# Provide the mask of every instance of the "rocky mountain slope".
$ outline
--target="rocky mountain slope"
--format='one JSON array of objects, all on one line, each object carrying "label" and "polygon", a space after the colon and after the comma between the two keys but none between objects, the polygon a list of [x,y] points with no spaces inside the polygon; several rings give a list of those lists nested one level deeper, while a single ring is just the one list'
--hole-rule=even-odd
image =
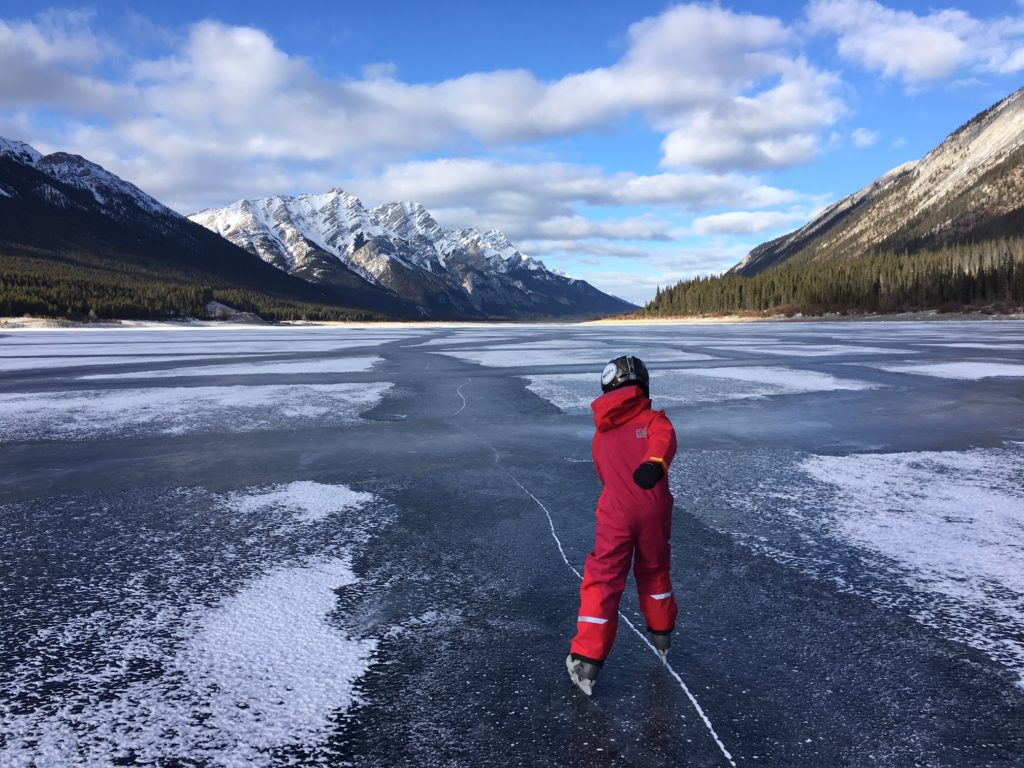
[{"label": "rocky mountain slope", "polygon": [[[381,308],[377,303],[363,301],[364,292],[348,297],[285,274],[170,209],[131,184],[80,156],[59,152],[45,156],[24,142],[0,138],[0,268],[7,279],[6,296],[21,295],[33,311],[48,312],[93,301],[108,308],[121,306],[116,315],[125,318],[144,296],[164,316],[176,314],[174,302],[191,292],[186,287],[246,292],[260,304],[297,302],[336,307],[355,307],[370,311]],[[401,310],[389,295],[379,291],[386,312]],[[11,301],[8,311],[15,311],[21,304]]]},{"label": "rocky mountain slope", "polygon": [[916,252],[961,243],[975,242],[1024,233],[1024,88],[973,118],[919,161],[896,168],[863,189],[836,203],[802,228],[754,248],[730,273],[750,276],[786,261],[800,262],[856,257],[879,252]]},{"label": "rocky mountain slope", "polygon": [[502,232],[471,229],[445,230],[419,203],[391,203],[367,210],[358,198],[337,188],[323,194],[271,197],[240,201],[224,208],[201,211],[188,217],[287,272],[323,286],[382,290],[413,304],[423,317],[439,318],[509,318],[591,316],[627,311],[636,308],[626,302],[603,293],[583,281],[571,279],[520,253]]}]

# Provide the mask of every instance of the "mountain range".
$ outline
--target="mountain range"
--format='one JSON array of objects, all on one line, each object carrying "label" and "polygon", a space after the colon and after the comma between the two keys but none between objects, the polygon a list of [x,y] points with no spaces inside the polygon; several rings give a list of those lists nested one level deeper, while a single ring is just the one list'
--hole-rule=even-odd
[{"label": "mountain range", "polygon": [[634,306],[551,270],[518,252],[501,232],[444,231],[420,205],[396,202],[367,211],[356,198],[335,189],[324,195],[245,200],[218,211],[204,211],[194,216],[204,227],[180,215],[135,186],[81,156],[60,152],[44,155],[24,142],[0,138],[0,312],[114,316],[172,316],[199,312],[213,299],[274,317],[390,317],[412,319],[520,319],[589,317],[631,310]]},{"label": "mountain range", "polygon": [[411,302],[424,317],[550,317],[620,313],[635,308],[626,302],[604,294],[581,280],[574,280],[519,252],[502,231],[469,229],[444,230],[421,204],[394,202],[367,209],[357,197],[336,188],[323,194],[265,197],[192,214],[189,218],[285,271],[319,285],[384,291]]},{"label": "mountain range", "polygon": [[752,276],[779,264],[853,258],[876,253],[911,253],[934,250],[958,243],[976,243],[1003,237],[1018,236],[1024,231],[1024,88],[975,116],[919,161],[910,162],[893,169],[864,188],[838,201],[800,229],[755,247],[730,273]]}]

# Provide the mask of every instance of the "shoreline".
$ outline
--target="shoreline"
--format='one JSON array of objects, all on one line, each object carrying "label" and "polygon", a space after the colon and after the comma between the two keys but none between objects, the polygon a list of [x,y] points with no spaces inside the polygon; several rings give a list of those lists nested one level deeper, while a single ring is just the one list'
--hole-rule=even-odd
[{"label": "shoreline", "polygon": [[591,326],[614,325],[679,325],[777,323],[831,323],[876,322],[1024,321],[1024,312],[989,314],[977,312],[940,313],[934,310],[916,312],[860,315],[784,316],[754,317],[735,315],[696,317],[615,317],[590,320],[558,321],[554,320],[526,321],[499,320],[491,321],[291,321],[254,323],[225,320],[118,320],[83,322],[60,318],[0,317],[0,331],[33,330],[100,330],[109,329],[132,330],[181,330],[205,328],[225,329],[255,329],[314,327],[369,328],[433,327],[444,328],[491,328],[503,326],[542,325],[572,325]]}]

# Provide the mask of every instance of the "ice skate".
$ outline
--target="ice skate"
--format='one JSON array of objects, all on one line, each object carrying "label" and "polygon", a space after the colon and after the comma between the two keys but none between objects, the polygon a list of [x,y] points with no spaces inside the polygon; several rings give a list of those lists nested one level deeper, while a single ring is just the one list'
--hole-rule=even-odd
[{"label": "ice skate", "polygon": [[588,696],[592,695],[593,690],[599,670],[597,665],[578,659],[573,659],[571,654],[566,657],[566,665],[571,680],[582,692]]},{"label": "ice skate", "polygon": [[669,649],[671,645],[671,633],[658,633],[648,630],[648,637],[650,642],[658,652],[662,660],[663,664],[667,665],[667,657]]}]

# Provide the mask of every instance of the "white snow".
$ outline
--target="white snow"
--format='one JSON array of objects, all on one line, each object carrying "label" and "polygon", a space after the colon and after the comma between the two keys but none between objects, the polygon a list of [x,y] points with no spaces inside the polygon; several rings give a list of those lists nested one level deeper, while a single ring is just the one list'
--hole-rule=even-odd
[{"label": "white snow", "polygon": [[200,618],[196,634],[174,660],[171,668],[180,672],[191,695],[202,702],[199,711],[207,715],[196,745],[217,764],[242,765],[271,762],[265,750],[286,745],[309,743],[329,728],[333,712],[344,712],[355,702],[354,684],[368,669],[377,641],[350,639],[327,620],[337,603],[336,589],[358,581],[346,560],[328,560],[297,568],[285,568],[265,575]]},{"label": "white snow", "polygon": [[39,151],[26,143],[19,140],[7,139],[0,136],[0,155],[8,155],[13,157],[17,161],[29,165],[33,165],[44,156]]},{"label": "white snow", "polygon": [[800,466],[814,481],[834,487],[837,493],[836,505],[831,508],[829,534],[883,556],[894,564],[911,588],[951,598],[953,605],[918,610],[917,618],[928,624],[938,626],[1016,668],[1024,685],[1024,483],[1024,442],[1001,449],[809,457]]},{"label": "white snow", "polygon": [[[825,373],[778,367],[719,367],[652,372],[651,391],[655,409],[676,405],[685,406],[700,403],[817,392],[865,390],[877,386],[867,382],[840,378]],[[589,374],[559,374],[524,376],[530,390],[566,412],[575,413],[589,412],[591,402],[600,394],[599,373]]]},{"label": "white snow", "polygon": [[316,522],[344,509],[354,509],[373,501],[376,497],[370,493],[354,491],[344,486],[331,485],[310,481],[297,481],[261,489],[248,489],[244,492],[232,494],[228,497],[228,505],[233,509],[242,513],[263,512],[283,509],[288,511],[294,519],[304,523]]},{"label": "white snow", "polygon": [[[334,717],[348,710],[357,699],[355,684],[370,667],[377,640],[352,638],[330,620],[337,607],[336,589],[358,582],[346,558],[338,558],[271,570],[209,609],[198,609],[182,615],[170,604],[152,625],[130,625],[128,636],[118,631],[116,617],[95,617],[98,622],[109,619],[104,650],[111,664],[127,663],[133,658],[125,646],[145,647],[160,675],[106,691],[104,677],[116,675],[116,667],[96,676],[72,668],[61,673],[52,683],[76,683],[86,688],[66,701],[37,704],[26,712],[13,711],[0,701],[0,723],[7,739],[0,746],[0,763],[6,766],[57,765],[108,766],[113,758],[134,753],[142,765],[187,760],[217,766],[274,765],[271,749],[293,745],[314,746],[328,735]],[[174,636],[153,644],[164,622],[171,623]],[[14,676],[30,677],[39,670],[17,669]]]},{"label": "white snow", "polygon": [[207,356],[166,356],[160,355],[144,356],[65,356],[9,357],[0,349],[0,372],[25,370],[63,368],[105,365],[123,365],[205,359]]},{"label": "white snow", "polygon": [[846,345],[827,345],[774,343],[761,345],[756,345],[730,343],[712,345],[713,348],[726,348],[730,351],[736,351],[754,354],[764,353],[774,355],[815,357],[822,356],[851,355],[906,354],[909,350],[901,350],[862,346]]},{"label": "white snow", "polygon": [[242,432],[276,428],[285,429],[297,426],[350,423],[357,420],[359,413],[375,406],[392,384],[378,382],[361,384],[141,388],[103,391],[70,391],[35,394],[22,393],[0,394],[0,442],[37,439],[82,440],[111,435],[130,435],[142,433],[181,434],[200,431],[222,431]]},{"label": "white snow", "polygon": [[[290,549],[287,538],[282,543],[278,515],[290,515],[311,525],[331,525],[332,554],[264,562],[249,576],[224,591],[222,583],[237,566],[232,550],[237,542],[230,539],[213,544],[217,567],[197,578],[179,552],[151,543],[153,561],[137,561],[138,547],[126,540],[114,553],[124,559],[109,563],[112,573],[63,577],[64,588],[75,583],[85,598],[59,626],[41,625],[25,644],[31,651],[20,663],[0,668],[0,766],[68,765],[106,766],[131,756],[136,764],[196,764],[216,766],[267,766],[279,764],[279,750],[292,746],[326,757],[326,742],[337,727],[337,719],[361,698],[356,685],[372,663],[377,639],[353,637],[345,628],[336,590],[360,588],[350,563],[354,545],[367,541],[375,523],[353,516],[338,517],[337,512],[352,512],[377,500],[343,485],[293,483],[271,488],[247,488],[222,497],[198,488],[178,489],[152,501],[177,512],[178,497],[195,497],[218,522],[213,531],[222,536],[233,515],[246,518],[242,531],[279,545],[250,550],[250,558],[279,558]],[[315,527],[292,528],[292,536],[313,536]],[[375,522],[384,517],[373,509]]]},{"label": "white snow", "polygon": [[1024,377],[1024,364],[975,361],[957,361],[940,363],[897,365],[881,365],[873,366],[889,372],[912,374],[942,378],[966,380],[978,380],[994,377]]},{"label": "white snow", "polygon": [[927,346],[935,346],[953,348],[977,349],[990,350],[1024,350],[1024,344],[984,343],[973,342],[967,343],[947,343],[928,343]]},{"label": "white snow", "polygon": [[79,379],[141,379],[171,377],[250,375],[319,374],[348,373],[368,371],[377,363],[384,362],[380,357],[354,357],[347,358],[270,362],[257,362],[219,365],[208,365],[180,368],[80,376]]},{"label": "white snow", "polygon": [[150,338],[114,343],[95,342],[95,337],[66,342],[20,343],[3,343],[0,347],[0,357],[24,357],[28,356],[47,357],[101,355],[105,356],[130,355],[157,349],[164,353],[172,353],[180,357],[197,355],[205,357],[288,353],[293,352],[332,352],[379,345],[393,339],[362,338],[310,340],[264,337],[206,341],[194,338],[182,339],[170,335],[163,338]]},{"label": "white snow", "polygon": [[[538,342],[535,347],[530,343],[515,345],[503,345],[480,348],[450,350],[433,352],[473,362],[488,367],[510,367],[555,366],[590,364],[602,364],[623,353],[619,348],[592,344],[567,345],[563,343],[549,346],[544,342]],[[649,369],[654,369],[658,364],[707,360],[715,359],[705,354],[680,351],[673,348],[627,349],[644,360]]]}]

